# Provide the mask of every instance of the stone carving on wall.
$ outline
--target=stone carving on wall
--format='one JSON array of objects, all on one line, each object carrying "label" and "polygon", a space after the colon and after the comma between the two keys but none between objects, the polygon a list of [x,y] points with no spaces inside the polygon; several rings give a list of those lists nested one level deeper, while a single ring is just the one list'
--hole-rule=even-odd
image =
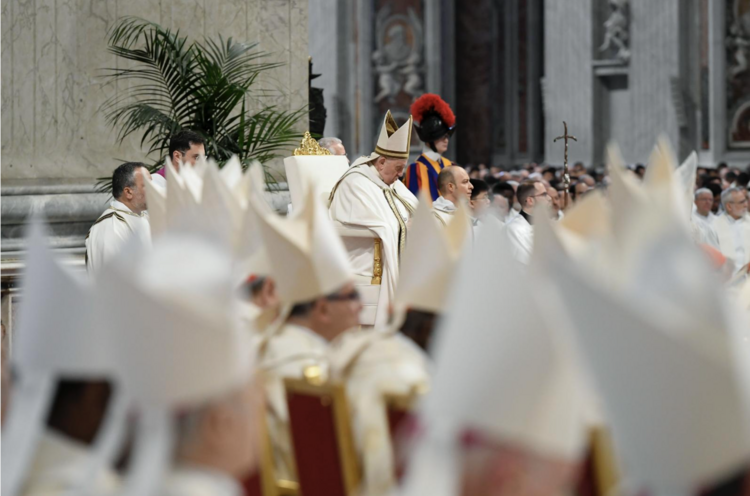
[{"label": "stone carving on wall", "polygon": [[741,149],[750,148],[750,0],[734,0],[726,2],[725,27],[725,50],[726,100],[728,139],[728,148]]},{"label": "stone carving on wall", "polygon": [[609,0],[610,13],[603,24],[604,34],[604,40],[598,51],[609,54],[609,58],[624,64],[628,62],[630,58],[629,39],[629,26],[630,22],[629,7],[629,0]]},{"label": "stone carving on wall", "polygon": [[386,4],[377,12],[376,21],[376,49],[373,54],[374,70],[378,77],[378,86],[375,103],[385,100],[393,104],[402,91],[411,97],[416,97],[424,93],[423,40],[423,28],[421,20],[413,9],[409,7],[407,15],[392,13],[391,4]]}]

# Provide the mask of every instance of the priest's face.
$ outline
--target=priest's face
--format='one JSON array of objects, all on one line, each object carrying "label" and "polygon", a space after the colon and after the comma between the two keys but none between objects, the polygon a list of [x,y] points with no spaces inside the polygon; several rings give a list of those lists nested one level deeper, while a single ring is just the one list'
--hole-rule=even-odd
[{"label": "priest's face", "polygon": [[360,296],[353,283],[347,283],[340,290],[333,294],[318,300],[313,312],[313,318],[315,321],[315,330],[324,338],[331,341],[344,332],[359,325],[359,315],[363,307]]},{"label": "priest's face", "polygon": [[707,216],[711,211],[714,201],[713,194],[710,192],[705,192],[699,194],[695,200],[696,209],[698,213],[702,216]]},{"label": "priest's face", "polygon": [[456,198],[464,198],[468,200],[471,196],[471,192],[473,191],[473,186],[471,183],[470,178],[467,172],[461,167],[456,167],[453,171],[453,175],[456,182],[457,190]]},{"label": "priest's face", "polygon": [[135,213],[139,214],[147,209],[145,187],[145,181],[151,181],[151,175],[145,167],[138,167],[134,173],[134,187],[125,187],[122,195],[120,199],[124,203]]},{"label": "priest's face", "polygon": [[400,159],[383,157],[381,156],[375,161],[375,166],[382,180],[388,185],[392,185],[404,172],[406,165],[406,159]]},{"label": "priest's face", "polygon": [[172,161],[176,171],[179,171],[180,163],[188,164],[194,166],[198,160],[206,158],[205,147],[203,144],[198,144],[190,143],[190,148],[184,152],[177,150],[174,151]]},{"label": "priest's face", "polygon": [[731,194],[730,200],[726,202],[725,207],[728,215],[735,219],[739,219],[747,213],[748,205],[748,200],[746,194],[740,191],[736,191]]}]

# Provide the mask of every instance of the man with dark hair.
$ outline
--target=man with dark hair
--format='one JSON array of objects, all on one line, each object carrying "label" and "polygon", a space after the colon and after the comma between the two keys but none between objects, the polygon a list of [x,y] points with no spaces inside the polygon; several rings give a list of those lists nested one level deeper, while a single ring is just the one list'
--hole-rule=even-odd
[{"label": "man with dark hair", "polygon": [[644,178],[646,170],[645,166],[641,164],[637,164],[635,168],[635,173],[641,180]]},{"label": "man with dark hair", "polygon": [[[516,192],[513,186],[507,182],[501,182],[493,186],[492,191],[493,197],[493,206],[505,211],[504,212],[504,216],[501,220],[504,222],[509,220],[510,216],[515,214],[513,207],[516,202]],[[500,197],[506,200],[504,204],[498,198]]]},{"label": "man with dark hair", "polygon": [[450,166],[443,169],[438,175],[438,190],[440,195],[433,203],[433,213],[443,226],[446,226],[454,214],[460,201],[469,201],[473,186],[467,173],[461,166]]},{"label": "man with dark hair", "polygon": [[[206,157],[205,146],[205,139],[198,133],[188,130],[182,130],[170,137],[169,150],[169,160],[174,167],[175,171],[179,171],[181,164],[189,164],[193,167],[197,161]],[[155,173],[166,178],[166,169],[163,167]]]},{"label": "man with dark hair", "polygon": [[506,232],[511,242],[511,248],[516,259],[523,264],[528,264],[532,249],[533,243],[533,216],[537,205],[540,204],[549,206],[550,202],[550,197],[543,183],[536,181],[524,181],[519,185],[516,193],[522,208],[518,216],[509,221],[506,227]]},{"label": "man with dark hair", "polygon": [[121,248],[132,235],[140,236],[145,242],[150,242],[150,229],[146,210],[145,181],[151,181],[151,175],[143,163],[135,162],[128,162],[118,166],[113,173],[112,182],[112,195],[114,199],[110,205],[92,226],[85,241],[86,251],[85,257],[87,269],[91,271],[98,270],[119,252]]},{"label": "man with dark hair", "polygon": [[476,226],[485,214],[490,205],[489,188],[485,181],[477,179],[472,179],[471,181],[472,189],[469,204],[471,211],[472,223]]}]

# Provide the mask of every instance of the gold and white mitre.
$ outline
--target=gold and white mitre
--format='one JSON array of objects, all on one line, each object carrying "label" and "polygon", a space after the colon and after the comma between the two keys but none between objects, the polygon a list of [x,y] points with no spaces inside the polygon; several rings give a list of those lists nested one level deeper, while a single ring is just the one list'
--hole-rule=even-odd
[{"label": "gold and white mitre", "polygon": [[412,123],[413,121],[411,114],[405,123],[399,128],[396,122],[388,109],[385,116],[383,125],[380,132],[374,152],[368,156],[362,156],[350,165],[353,167],[361,164],[370,162],[381,156],[389,158],[408,159],[411,140]]},{"label": "gold and white mitre", "polygon": [[190,410],[243,388],[252,379],[254,368],[251,338],[240,319],[239,302],[236,298],[235,269],[231,253],[212,239],[199,236],[194,233],[169,232],[154,241],[153,251],[134,251],[102,271],[99,293],[108,317],[113,348],[117,350],[114,359],[120,386],[140,412],[133,455],[126,483],[127,494],[149,494],[160,485],[162,475],[169,467],[171,449],[174,441],[171,436],[173,416],[176,411]]},{"label": "gold and white mitre", "polygon": [[306,302],[334,293],[347,283],[353,281],[353,275],[346,250],[326,210],[310,188],[304,207],[285,218],[267,210],[263,205],[257,191],[250,195],[250,208],[255,211],[270,267],[270,275],[275,280],[279,295],[283,303],[289,305]]}]

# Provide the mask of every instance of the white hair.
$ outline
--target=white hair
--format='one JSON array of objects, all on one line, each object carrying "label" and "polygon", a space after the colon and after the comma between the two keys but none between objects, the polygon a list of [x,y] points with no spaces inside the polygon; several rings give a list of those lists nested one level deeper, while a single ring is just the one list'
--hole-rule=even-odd
[{"label": "white hair", "polygon": [[319,145],[324,148],[330,150],[328,151],[332,151],[331,148],[337,145],[342,144],[342,142],[339,138],[333,137],[324,137],[319,140]]},{"label": "white hair", "polygon": [[697,200],[700,195],[704,193],[709,193],[712,197],[714,196],[712,191],[710,189],[706,188],[698,188],[700,189],[696,190],[694,198]]},{"label": "white hair", "polygon": [[726,204],[731,201],[731,197],[733,193],[744,193],[743,188],[737,187],[730,187],[723,191],[721,195],[721,202],[722,206],[726,209]]}]

